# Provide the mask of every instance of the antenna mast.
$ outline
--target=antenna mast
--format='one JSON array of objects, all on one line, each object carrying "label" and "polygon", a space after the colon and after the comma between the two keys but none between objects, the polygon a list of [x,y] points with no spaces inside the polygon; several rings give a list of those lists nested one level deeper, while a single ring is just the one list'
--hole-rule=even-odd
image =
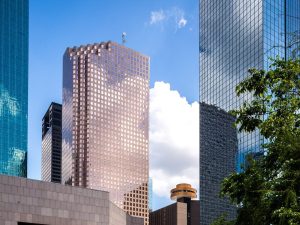
[{"label": "antenna mast", "polygon": [[126,38],[127,35],[126,32],[123,32],[122,35],[122,43],[124,46],[127,41]]}]

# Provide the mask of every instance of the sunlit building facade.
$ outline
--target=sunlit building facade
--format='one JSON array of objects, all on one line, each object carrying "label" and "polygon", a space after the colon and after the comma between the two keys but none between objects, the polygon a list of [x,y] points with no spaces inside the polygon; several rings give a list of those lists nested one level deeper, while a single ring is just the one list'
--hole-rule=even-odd
[{"label": "sunlit building facade", "polygon": [[149,145],[148,141],[149,99],[149,77],[150,73],[149,58],[131,49],[113,42],[102,42],[102,43],[70,48],[65,51],[63,65],[63,101],[62,146],[62,182],[76,186],[108,191],[112,201],[131,215],[144,218],[148,225],[148,173],[149,161],[148,151]]},{"label": "sunlit building facade", "polygon": [[[270,57],[274,58],[278,56],[286,59],[299,56],[300,44],[300,0],[204,0],[200,0],[200,101],[220,108],[226,111],[239,108],[244,101],[251,101],[252,96],[248,94],[237,97],[235,91],[235,87],[249,75],[248,68],[269,69],[271,62]],[[236,170],[241,171],[241,165],[245,163],[245,157],[249,154],[259,155],[263,150],[261,146],[264,140],[257,130],[251,133],[238,133],[238,152],[236,155]],[[209,119],[210,114],[202,115],[204,121]],[[202,128],[200,123],[200,132],[206,132]],[[201,186],[200,188],[200,202],[201,200]],[[204,138],[200,141],[205,142]]]},{"label": "sunlit building facade", "polygon": [[28,9],[28,0],[1,0],[0,3],[0,138],[0,174],[27,177],[27,131],[28,109]]}]

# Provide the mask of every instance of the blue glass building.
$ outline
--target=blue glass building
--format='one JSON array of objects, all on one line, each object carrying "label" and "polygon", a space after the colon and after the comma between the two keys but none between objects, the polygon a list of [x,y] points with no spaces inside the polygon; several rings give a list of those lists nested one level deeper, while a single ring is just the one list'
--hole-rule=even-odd
[{"label": "blue glass building", "polygon": [[[226,111],[238,108],[245,101],[251,101],[252,95],[235,96],[235,86],[249,75],[247,72],[249,68],[268,69],[270,64],[270,57],[274,58],[277,56],[284,58],[299,57],[300,41],[300,0],[200,0],[200,102],[216,106]],[[245,156],[249,154],[259,155],[262,150],[261,145],[264,141],[258,131],[250,133],[238,133],[238,152],[236,158],[236,167],[238,171],[241,169],[240,165],[245,162]],[[215,196],[216,202],[201,203],[201,220],[203,225],[209,224],[212,218],[205,218],[205,214],[209,208],[209,204],[218,206],[218,196]],[[209,195],[210,190],[203,187],[207,179],[201,171],[201,157],[200,160],[200,201],[205,195]],[[202,120],[209,120],[209,115],[200,115]],[[206,143],[204,138],[200,142],[200,152],[202,151],[201,146]],[[205,131],[201,130],[201,123],[200,126],[200,133]]]},{"label": "blue glass building", "polygon": [[9,175],[27,177],[27,137],[28,103],[28,9],[28,0],[0,0],[0,138],[0,173]]}]

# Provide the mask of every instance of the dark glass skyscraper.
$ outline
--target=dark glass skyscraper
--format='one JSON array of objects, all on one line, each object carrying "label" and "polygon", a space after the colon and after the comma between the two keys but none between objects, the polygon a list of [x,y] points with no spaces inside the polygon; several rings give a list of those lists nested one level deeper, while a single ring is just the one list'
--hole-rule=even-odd
[{"label": "dark glass skyscraper", "polygon": [[62,144],[62,105],[57,103],[52,102],[43,118],[42,123],[42,180],[45,181],[52,182],[61,183],[61,176]]},{"label": "dark glass skyscraper", "polygon": [[[270,64],[270,57],[275,58],[277,55],[283,58],[287,58],[299,56],[300,16],[300,0],[204,0],[200,0],[200,101],[212,105],[216,106],[227,111],[238,108],[245,101],[251,101],[252,95],[244,95],[237,97],[235,93],[235,86],[248,76],[247,70],[254,67],[260,69],[268,69]],[[240,165],[244,162],[246,154],[252,154],[263,151],[261,145],[264,141],[258,131],[250,133],[238,133],[238,152],[236,156],[236,169],[240,171]],[[200,115],[202,121],[210,120],[210,114]],[[205,182],[206,177],[202,177],[201,168],[200,171],[200,179],[201,183]],[[202,213],[206,212],[207,208],[205,204],[201,206]],[[200,123],[200,133],[205,132]],[[200,202],[202,191],[200,186]],[[200,139],[200,142],[205,142],[205,139]],[[209,224],[202,221],[204,225]],[[200,151],[204,150],[200,146]],[[206,143],[200,143],[201,146]]]},{"label": "dark glass skyscraper", "polygon": [[28,105],[28,0],[0,0],[0,138],[0,173],[9,175],[27,177],[27,127]]},{"label": "dark glass skyscraper", "polygon": [[200,124],[201,128],[200,139],[200,150],[200,200],[201,204],[200,211],[201,224],[211,224],[212,220],[218,215],[222,215],[224,212],[232,220],[235,216],[236,207],[230,203],[229,199],[223,198],[219,198],[219,195],[221,188],[220,184],[223,179],[235,171],[235,156],[238,150],[237,131],[232,125],[234,122],[235,118],[225,111],[215,106],[209,105],[205,103],[200,103]]}]

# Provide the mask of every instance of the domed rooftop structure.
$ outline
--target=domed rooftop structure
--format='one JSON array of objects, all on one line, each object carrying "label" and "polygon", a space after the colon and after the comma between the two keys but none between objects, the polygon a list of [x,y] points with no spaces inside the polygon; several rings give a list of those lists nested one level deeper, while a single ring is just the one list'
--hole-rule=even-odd
[{"label": "domed rooftop structure", "polygon": [[197,196],[197,190],[194,188],[189,184],[185,183],[180,183],[182,184],[177,184],[175,188],[171,190],[171,199],[173,200],[177,200],[183,198],[195,199]]}]

